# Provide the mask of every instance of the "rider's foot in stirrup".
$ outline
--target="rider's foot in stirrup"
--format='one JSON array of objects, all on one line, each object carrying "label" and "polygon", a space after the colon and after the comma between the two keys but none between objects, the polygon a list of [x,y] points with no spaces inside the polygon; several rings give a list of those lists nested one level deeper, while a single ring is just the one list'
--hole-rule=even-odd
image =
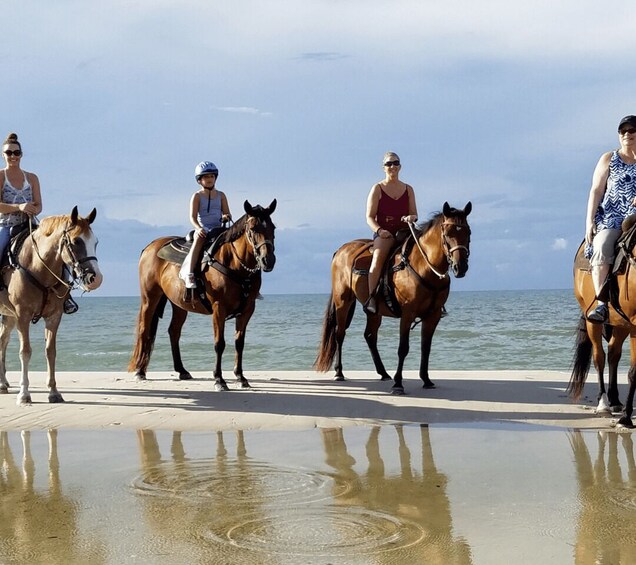
[{"label": "rider's foot in stirrup", "polygon": [[196,288],[196,279],[194,275],[195,274],[190,273],[186,276],[185,280],[185,284],[186,288]]},{"label": "rider's foot in stirrup", "polygon": [[63,307],[64,313],[67,314],[72,314],[78,311],[79,307],[77,303],[74,301],[72,297],[68,297],[65,301]]},{"label": "rider's foot in stirrup", "polygon": [[606,304],[599,304],[593,311],[588,314],[587,319],[592,322],[599,323],[603,323],[607,321],[609,316],[609,312],[608,308]]}]

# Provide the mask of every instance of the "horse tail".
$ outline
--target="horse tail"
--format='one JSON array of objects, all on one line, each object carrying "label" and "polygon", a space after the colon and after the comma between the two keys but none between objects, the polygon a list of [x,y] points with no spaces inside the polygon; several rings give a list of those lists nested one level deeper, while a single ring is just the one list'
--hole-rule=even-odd
[{"label": "horse tail", "polygon": [[337,350],[336,329],[336,310],[332,294],[329,298],[324,317],[321,340],[317,357],[313,365],[316,370],[320,372],[327,372],[331,367]]},{"label": "horse tail", "polygon": [[140,331],[144,324],[144,316],[143,309],[140,309],[137,322],[137,333],[135,347],[131,356],[128,367],[128,372],[145,372],[148,366],[153,349],[158,327],[159,321],[163,316],[168,297],[163,293],[152,315],[150,322],[148,332]]},{"label": "horse tail", "polygon": [[581,396],[585,382],[591,366],[592,350],[592,342],[588,334],[585,317],[581,315],[577,328],[577,334],[574,349],[574,357],[572,363],[572,371],[569,383],[567,389],[568,394],[576,400]]}]

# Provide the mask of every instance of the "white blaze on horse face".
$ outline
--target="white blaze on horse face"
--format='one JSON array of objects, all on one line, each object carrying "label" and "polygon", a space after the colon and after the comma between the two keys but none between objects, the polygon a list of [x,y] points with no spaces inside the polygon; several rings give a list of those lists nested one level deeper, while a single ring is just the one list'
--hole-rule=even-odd
[{"label": "white blaze on horse face", "polygon": [[[100,270],[98,260],[94,259],[86,262],[83,266],[85,268],[89,268],[94,272],[94,276],[88,281],[81,281],[88,292],[94,290],[100,287],[103,280],[103,276]],[[96,237],[92,231],[89,231],[88,234],[83,234],[82,236],[86,249],[88,258],[91,256],[96,257],[96,249],[98,241]]]}]

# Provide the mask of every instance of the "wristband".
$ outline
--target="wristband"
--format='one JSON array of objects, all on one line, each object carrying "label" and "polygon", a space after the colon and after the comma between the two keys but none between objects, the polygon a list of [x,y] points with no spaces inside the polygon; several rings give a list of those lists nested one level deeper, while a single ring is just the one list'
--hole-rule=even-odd
[{"label": "wristband", "polygon": [[383,229],[380,227],[378,227],[378,228],[375,233],[377,233],[375,234],[379,237],[380,236],[379,232]]}]

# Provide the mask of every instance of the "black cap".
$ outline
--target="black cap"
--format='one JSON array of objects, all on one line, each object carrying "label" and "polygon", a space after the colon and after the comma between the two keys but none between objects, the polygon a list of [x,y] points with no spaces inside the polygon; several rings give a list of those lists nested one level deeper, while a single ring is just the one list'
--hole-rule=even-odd
[{"label": "black cap", "polygon": [[623,126],[626,125],[630,125],[634,127],[636,127],[636,116],[634,115],[628,115],[621,119],[621,120],[618,127],[618,131],[620,131]]}]

